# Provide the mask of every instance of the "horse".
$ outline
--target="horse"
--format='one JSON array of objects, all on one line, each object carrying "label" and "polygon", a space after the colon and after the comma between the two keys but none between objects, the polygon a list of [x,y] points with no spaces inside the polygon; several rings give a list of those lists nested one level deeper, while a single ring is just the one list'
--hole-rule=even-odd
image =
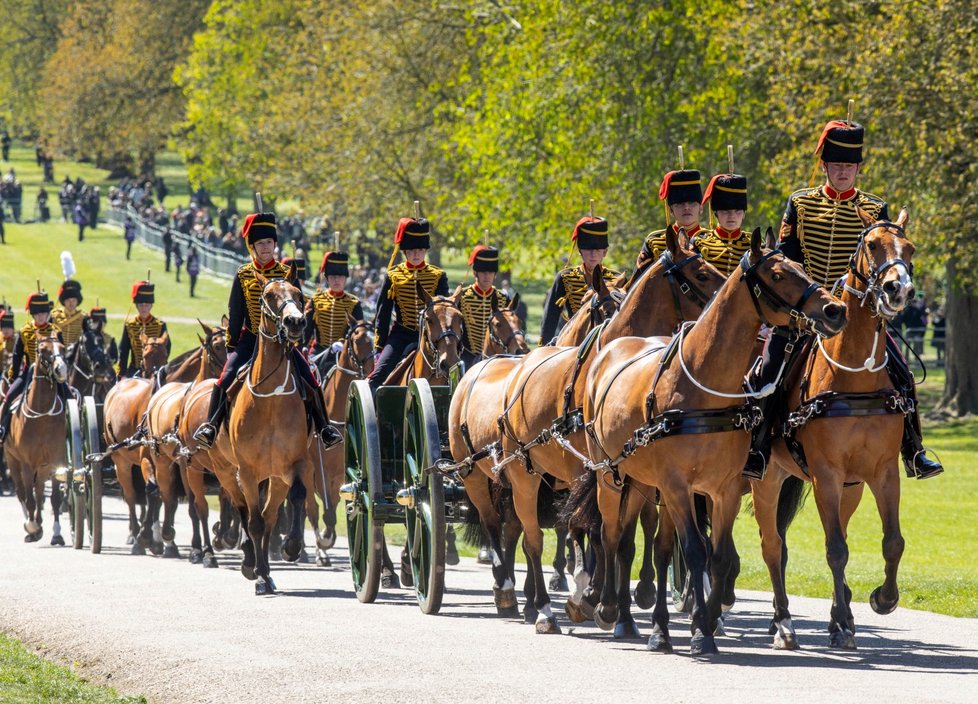
[{"label": "horse", "polygon": [[[633,555],[620,551],[622,528],[635,518],[624,514],[633,484],[657,488],[677,528],[693,585],[690,652],[694,655],[717,654],[714,632],[724,599],[729,596],[740,566],[731,531],[740,505],[743,469],[750,445],[750,429],[760,422],[759,409],[746,401],[769,391],[741,393],[746,372],[754,359],[754,342],[762,324],[786,326],[829,336],[839,333],[846,324],[846,306],[812,281],[803,268],[776,249],[762,249],[759,227],[752,233],[751,246],[740,262],[741,273],[730,276],[696,322],[684,324],[667,345],[661,338],[622,337],[609,343],[596,357],[588,373],[583,410],[590,470],[576,495],[583,496],[585,489],[595,488],[601,528],[601,547],[595,572],[601,575],[601,596],[594,620],[610,624],[617,620],[618,604],[628,600],[629,579],[622,566],[630,564]],[[712,556],[709,560],[713,587],[708,604],[704,595],[704,574],[709,558],[708,540],[697,521],[694,505],[697,493],[712,500],[711,524]],[[665,598],[656,601],[650,650],[672,652]],[[665,570],[658,577],[664,591]],[[731,398],[741,405],[729,406]]]},{"label": "horse", "polygon": [[[723,276],[686,242],[685,234],[669,233],[666,249],[658,261],[634,274],[617,314],[592,332],[579,347],[544,347],[534,351],[510,377],[501,424],[503,454],[522,458],[523,463],[508,465],[504,471],[512,489],[515,508],[527,536],[524,546],[528,563],[528,584],[526,613],[535,619],[540,633],[560,631],[551,612],[540,560],[543,544],[538,512],[538,494],[545,475],[571,487],[586,475],[586,444],[581,419],[587,373],[598,352],[613,340],[626,335],[645,337],[672,334],[682,322],[696,318],[724,281]],[[582,620],[578,610],[586,580],[582,558],[577,562],[577,587],[567,607],[572,620]],[[583,536],[576,535],[577,555],[583,556]],[[635,628],[633,622],[628,625],[629,633]]]},{"label": "horse", "polygon": [[[304,405],[297,386],[301,381],[291,368],[291,345],[301,342],[305,326],[301,292],[285,279],[268,279],[256,273],[260,287],[261,315],[256,353],[243,384],[230,409],[227,433],[219,433],[215,445],[228,462],[236,466],[240,493],[237,506],[248,536],[242,547],[245,556],[240,569],[248,579],[255,579],[255,595],[273,594],[276,588],[269,569],[269,546],[271,533],[275,526],[279,508],[288,494],[295,505],[303,505],[307,491],[302,478],[309,471],[309,436]],[[283,556],[297,558],[302,548],[303,510],[293,511],[289,534],[282,546]]]},{"label": "horse", "polygon": [[[66,463],[65,445],[61,441],[65,434],[65,400],[59,392],[59,386],[67,380],[68,366],[64,358],[64,345],[55,337],[37,339],[37,354],[29,387],[23,392],[10,420],[9,434],[4,445],[6,462],[27,520],[24,525],[26,542],[37,542],[43,536],[42,519],[45,482],[52,477],[55,470]],[[53,545],[65,545],[60,533],[60,511],[63,496],[59,481],[52,481]]]},{"label": "horse", "polygon": [[[203,564],[207,567],[216,567],[217,563],[206,526],[207,508],[204,492],[194,492],[191,488],[191,481],[187,474],[186,457],[176,432],[187,394],[194,382],[169,381],[153,394],[147,406],[146,417],[147,439],[140,451],[140,464],[145,482],[159,486],[164,515],[161,531],[164,547],[163,558],[180,558],[179,550],[174,541],[174,519],[177,508],[179,481],[189,499],[188,505],[193,531],[190,560],[194,564]],[[225,328],[211,327],[198,320],[204,332],[204,337],[197,336],[201,344],[185,359],[196,359],[198,368],[195,381],[218,377],[226,361]],[[203,545],[201,534],[201,514],[203,518]]]},{"label": "horse", "polygon": [[[142,331],[140,337],[142,353],[141,370],[142,376],[122,379],[107,392],[103,409],[103,435],[106,445],[112,449],[110,455],[116,470],[116,476],[129,510],[129,534],[126,543],[132,545],[131,554],[143,555],[147,546],[158,555],[163,549],[161,541],[155,536],[152,522],[146,519],[155,515],[154,510],[159,497],[157,492],[145,491],[141,474],[137,493],[136,475],[141,465],[140,449],[146,430],[143,418],[155,385],[153,374],[166,363],[168,335],[150,338]],[[136,511],[137,501],[141,509],[141,518],[137,520]]]},{"label": "horse", "polygon": [[829,626],[831,648],[855,649],[855,625],[850,607],[851,593],[844,576],[849,554],[846,542],[848,522],[858,506],[866,486],[872,491],[882,522],[885,581],[871,593],[869,603],[876,613],[888,614],[896,608],[899,598],[897,573],[904,547],[899,520],[900,482],[899,455],[908,400],[894,388],[888,373],[885,325],[913,299],[912,258],[914,247],[904,232],[909,218],[904,208],[895,222],[876,221],[860,211],[865,227],[851,259],[841,298],[849,309],[849,323],[844,332],[828,341],[818,340],[809,355],[803,377],[793,380],[788,397],[787,437],[774,442],[771,462],[762,481],[751,481],[754,512],[760,530],[762,554],[772,580],[774,613],[771,629],[776,649],[795,649],[799,646],[791,620],[785,584],[786,549],[784,532],[801,503],[803,482],[811,481],[825,536],[826,553],[834,584]]},{"label": "horse", "polygon": [[67,349],[66,358],[70,366],[67,382],[70,386],[77,390],[80,396],[94,396],[96,403],[103,403],[108,389],[116,382],[116,375],[109,357],[105,338],[92,330],[86,323],[78,340]]}]

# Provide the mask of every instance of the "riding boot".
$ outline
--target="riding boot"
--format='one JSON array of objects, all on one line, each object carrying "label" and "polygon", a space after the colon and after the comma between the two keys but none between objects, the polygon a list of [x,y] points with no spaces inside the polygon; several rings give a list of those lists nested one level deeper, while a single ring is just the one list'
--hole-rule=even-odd
[{"label": "riding boot", "polygon": [[907,393],[913,404],[912,410],[904,416],[904,430],[901,451],[906,473],[909,478],[925,479],[941,474],[944,470],[940,462],[928,458],[922,442],[922,435],[919,414],[915,394],[912,389]]},{"label": "riding boot", "polygon": [[[762,414],[761,422],[752,431],[751,448],[742,475],[749,480],[762,480],[769,462],[775,427],[781,404],[780,389],[756,402]],[[751,378],[753,389],[758,390],[775,381],[787,352],[786,348],[790,340],[785,336],[772,332],[765,350],[759,371]]]},{"label": "riding boot", "polygon": [[199,442],[202,446],[208,449],[212,447],[215,441],[218,430],[226,415],[227,407],[227,399],[226,392],[218,383],[213,388],[208,411],[208,420],[200,425],[192,437]]},{"label": "riding boot", "polygon": [[0,405],[0,445],[3,444],[9,429],[9,425],[11,416],[12,415],[9,402],[5,398]]},{"label": "riding boot", "polygon": [[323,445],[327,449],[336,445],[343,441],[343,436],[330,424],[321,395],[317,389],[310,389],[305,400],[306,411],[310,417]]}]

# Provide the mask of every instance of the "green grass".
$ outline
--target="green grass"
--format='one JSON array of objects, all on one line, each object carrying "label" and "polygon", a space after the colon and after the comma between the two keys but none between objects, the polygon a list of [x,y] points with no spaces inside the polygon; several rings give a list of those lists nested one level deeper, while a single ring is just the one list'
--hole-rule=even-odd
[{"label": "green grass", "polygon": [[6,704],[45,704],[49,703],[68,704],[134,704],[147,702],[144,697],[119,696],[114,690],[90,684],[70,668],[53,664],[33,654],[16,641],[0,634],[0,700]]}]

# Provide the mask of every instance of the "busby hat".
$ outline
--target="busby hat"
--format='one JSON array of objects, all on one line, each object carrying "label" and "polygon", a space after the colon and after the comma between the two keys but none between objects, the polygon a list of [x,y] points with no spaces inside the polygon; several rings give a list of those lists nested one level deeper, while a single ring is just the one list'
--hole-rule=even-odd
[{"label": "busby hat", "polygon": [[336,275],[339,276],[349,276],[349,253],[341,251],[327,251],[323,257],[320,269],[320,273],[326,276]]},{"label": "busby hat", "polygon": [[668,205],[686,202],[701,202],[703,197],[700,174],[698,170],[683,169],[669,172],[664,177],[659,193],[660,200],[666,200]]},{"label": "busby hat", "polygon": [[858,163],[863,162],[862,151],[864,136],[864,127],[858,123],[834,120],[826,124],[819,139],[815,152],[823,162]]},{"label": "busby hat", "polygon": [[273,239],[277,241],[277,236],[276,219],[274,213],[268,212],[263,212],[259,213],[253,213],[246,216],[242,228],[242,237],[246,239],[248,245],[252,245],[257,241],[269,238]]},{"label": "busby hat", "polygon": [[65,299],[72,297],[77,298],[79,305],[82,301],[81,284],[77,280],[69,279],[64,281],[59,289],[58,296],[58,300],[60,303],[64,303]]},{"label": "busby hat", "polygon": [[137,281],[132,285],[131,295],[133,303],[155,303],[155,284],[148,281]]},{"label": "busby hat", "polygon": [[604,218],[592,216],[584,216],[576,224],[572,236],[572,241],[576,242],[578,250],[593,249],[608,249],[608,223]]},{"label": "busby hat", "polygon": [[49,299],[47,293],[43,291],[41,291],[30,294],[27,300],[25,308],[31,315],[48,312],[52,310],[53,304]]},{"label": "busby hat", "polygon": [[401,218],[395,233],[394,241],[400,250],[421,249],[430,249],[430,224],[428,220],[424,218]]},{"label": "busby hat", "polygon": [[296,277],[299,281],[305,281],[307,277],[307,264],[305,258],[299,257],[284,257],[281,263],[287,267],[291,264],[294,268]]},{"label": "busby hat", "polygon": [[0,328],[13,329],[15,328],[13,311],[5,308],[0,308]]},{"label": "busby hat", "polygon": [[748,202],[747,193],[747,177],[736,174],[717,174],[710,181],[703,198],[703,204],[710,202],[713,211],[724,210],[746,210]]},{"label": "busby hat", "polygon": [[90,320],[97,323],[107,323],[107,312],[106,308],[102,307],[93,307],[90,312],[89,317]]},{"label": "busby hat", "polygon": [[477,245],[472,251],[469,258],[469,264],[475,272],[498,272],[499,268],[499,251],[492,247],[485,245]]}]

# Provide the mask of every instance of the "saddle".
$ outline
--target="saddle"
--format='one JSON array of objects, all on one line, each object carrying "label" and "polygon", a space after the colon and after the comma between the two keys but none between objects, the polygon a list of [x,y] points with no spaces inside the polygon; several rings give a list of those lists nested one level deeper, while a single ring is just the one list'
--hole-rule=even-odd
[{"label": "saddle", "polygon": [[[229,410],[233,405],[233,402],[246,382],[252,366],[252,359],[242,365],[237,372],[234,380],[226,393],[226,402]],[[318,393],[318,390],[311,389],[302,377],[298,374],[297,370],[293,368],[291,372],[293,379],[301,397],[304,403],[308,400],[310,392],[314,394]],[[228,412],[224,417],[223,423],[226,428],[230,414]]]},{"label": "saddle", "polygon": [[397,364],[384,381],[382,385],[394,385],[414,364],[418,351],[418,343],[412,343],[405,348],[405,354],[401,361]]}]

